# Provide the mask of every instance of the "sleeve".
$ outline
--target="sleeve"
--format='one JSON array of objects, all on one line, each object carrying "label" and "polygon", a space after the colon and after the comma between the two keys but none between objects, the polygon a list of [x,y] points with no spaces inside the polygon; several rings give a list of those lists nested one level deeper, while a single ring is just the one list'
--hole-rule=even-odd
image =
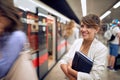
[{"label": "sleeve", "polygon": [[[10,57],[8,57],[12,59],[12,58],[15,59],[19,55],[20,51],[22,51],[23,48],[25,43],[27,42],[27,38],[24,32],[18,31],[13,34],[13,36],[11,37],[11,40],[9,41],[8,46],[6,47],[7,50],[6,50],[6,53],[8,53],[7,55],[9,55]],[[12,48],[9,47],[12,46]],[[8,52],[11,52],[10,54]],[[12,57],[14,55],[14,57]],[[8,48],[8,49],[7,48]]]},{"label": "sleeve", "polygon": [[113,27],[112,33],[115,35],[117,35],[118,31],[119,33],[120,31],[119,27],[115,27],[114,29]]},{"label": "sleeve", "polygon": [[[24,44],[27,40],[25,33],[24,33],[20,31],[21,32],[17,31],[15,33],[14,31],[12,35],[11,35],[9,40],[7,40],[9,41],[5,43],[7,43],[5,47],[4,46],[4,50],[3,48],[1,52],[2,54],[2,56],[0,60],[0,69],[1,73],[0,76],[3,75],[7,74],[6,73],[11,67],[14,62],[17,58],[20,52],[23,48]],[[6,65],[8,66],[5,66]]]},{"label": "sleeve", "polygon": [[108,50],[106,49],[102,49],[98,51],[97,51],[94,59],[94,63],[91,71],[90,74],[81,72],[78,72],[77,76],[77,80],[103,80],[101,79],[104,75],[106,70],[107,60]]},{"label": "sleeve", "polygon": [[23,33],[21,34],[20,43],[23,48],[23,50],[25,50],[29,48],[30,48],[29,42],[25,33]]},{"label": "sleeve", "polygon": [[76,39],[75,41],[69,50],[65,55],[59,62],[61,64],[67,64],[69,60],[72,60],[74,56],[76,49],[75,49],[78,42]]}]

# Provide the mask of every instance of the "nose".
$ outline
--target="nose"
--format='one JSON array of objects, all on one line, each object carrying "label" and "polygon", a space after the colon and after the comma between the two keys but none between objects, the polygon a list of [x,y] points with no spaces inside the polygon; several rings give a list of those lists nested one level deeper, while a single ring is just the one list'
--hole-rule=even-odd
[{"label": "nose", "polygon": [[86,27],[81,27],[80,30],[82,31],[86,31],[87,30]]}]

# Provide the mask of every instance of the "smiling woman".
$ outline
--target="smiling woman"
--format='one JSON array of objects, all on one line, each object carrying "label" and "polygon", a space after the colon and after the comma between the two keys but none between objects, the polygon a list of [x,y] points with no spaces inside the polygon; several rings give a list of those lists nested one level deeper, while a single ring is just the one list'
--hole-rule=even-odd
[{"label": "smiling woman", "polygon": [[[90,14],[86,16],[81,19],[81,26],[80,30],[82,38],[75,41],[74,44],[73,44],[68,52],[60,62],[61,62],[61,66],[60,64],[62,70],[69,79],[70,80],[102,80],[106,79],[104,75],[105,73],[106,72],[107,60],[108,50],[106,46],[105,46],[99,41],[95,38],[95,36],[98,32],[100,28],[100,20],[98,16],[94,14]],[[93,65],[91,70],[90,73],[86,73],[81,71],[77,71],[71,68],[72,61],[76,51],[80,51],[85,55],[89,57],[93,62]],[[104,79],[103,77],[104,76]]]}]

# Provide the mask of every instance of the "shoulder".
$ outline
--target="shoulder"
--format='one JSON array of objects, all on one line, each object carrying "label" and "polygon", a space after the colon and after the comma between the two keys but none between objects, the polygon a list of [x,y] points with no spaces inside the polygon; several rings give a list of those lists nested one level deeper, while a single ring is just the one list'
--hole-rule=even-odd
[{"label": "shoulder", "polygon": [[77,39],[76,39],[74,43],[78,44],[76,43],[80,43],[84,40],[81,38]]},{"label": "shoulder", "polygon": [[14,40],[19,40],[21,42],[25,42],[27,39],[26,34],[22,31],[14,31],[11,35],[11,40],[16,41]]},{"label": "shoulder", "polygon": [[24,37],[25,35],[26,34],[22,31],[14,31],[12,34],[12,36],[17,37]]},{"label": "shoulder", "polygon": [[76,40],[72,41],[73,44],[71,45],[75,47],[76,46],[80,46],[78,45],[82,43],[82,39],[75,39]]},{"label": "shoulder", "polygon": [[101,50],[107,50],[108,48],[100,41],[96,39],[94,40],[94,44],[96,48],[96,49]]},{"label": "shoulder", "polygon": [[75,39],[75,41],[74,41],[72,46],[77,47],[78,45],[78,48],[80,44],[81,46],[83,39],[81,38],[77,38],[79,39]]},{"label": "shoulder", "polygon": [[115,27],[111,30],[113,30],[113,34],[120,32],[120,30],[118,26],[113,26]]},{"label": "shoulder", "polygon": [[95,57],[94,57],[97,61],[99,59],[100,61],[102,57],[103,60],[106,60],[108,55],[109,55],[109,50],[103,43],[98,40],[96,40],[95,43],[93,50],[92,48],[92,52],[93,52]]},{"label": "shoulder", "polygon": [[112,30],[120,30],[118,26],[117,25],[113,27]]}]

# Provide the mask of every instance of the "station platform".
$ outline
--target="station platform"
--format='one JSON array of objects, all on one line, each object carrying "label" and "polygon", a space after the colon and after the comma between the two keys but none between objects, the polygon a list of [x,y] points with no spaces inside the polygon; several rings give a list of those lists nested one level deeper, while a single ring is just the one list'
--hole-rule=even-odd
[{"label": "station platform", "polygon": [[[62,71],[60,67],[59,61],[46,76],[43,80],[67,80],[66,77]],[[120,70],[116,71],[106,70],[108,71],[108,75],[107,79],[104,80],[120,80]]]},{"label": "station platform", "polygon": [[[60,67],[59,60],[54,67],[53,67],[51,71],[48,72],[48,73],[43,80],[67,80],[66,77],[62,71]],[[120,70],[115,71],[107,70],[108,74],[105,75],[107,75],[107,79],[104,80],[120,80]],[[98,39],[104,44],[108,47],[107,42],[107,40],[106,42],[102,35],[97,35],[99,36]],[[119,48],[119,52],[120,54],[120,50]],[[64,56],[63,55],[63,57],[64,57]]]}]

